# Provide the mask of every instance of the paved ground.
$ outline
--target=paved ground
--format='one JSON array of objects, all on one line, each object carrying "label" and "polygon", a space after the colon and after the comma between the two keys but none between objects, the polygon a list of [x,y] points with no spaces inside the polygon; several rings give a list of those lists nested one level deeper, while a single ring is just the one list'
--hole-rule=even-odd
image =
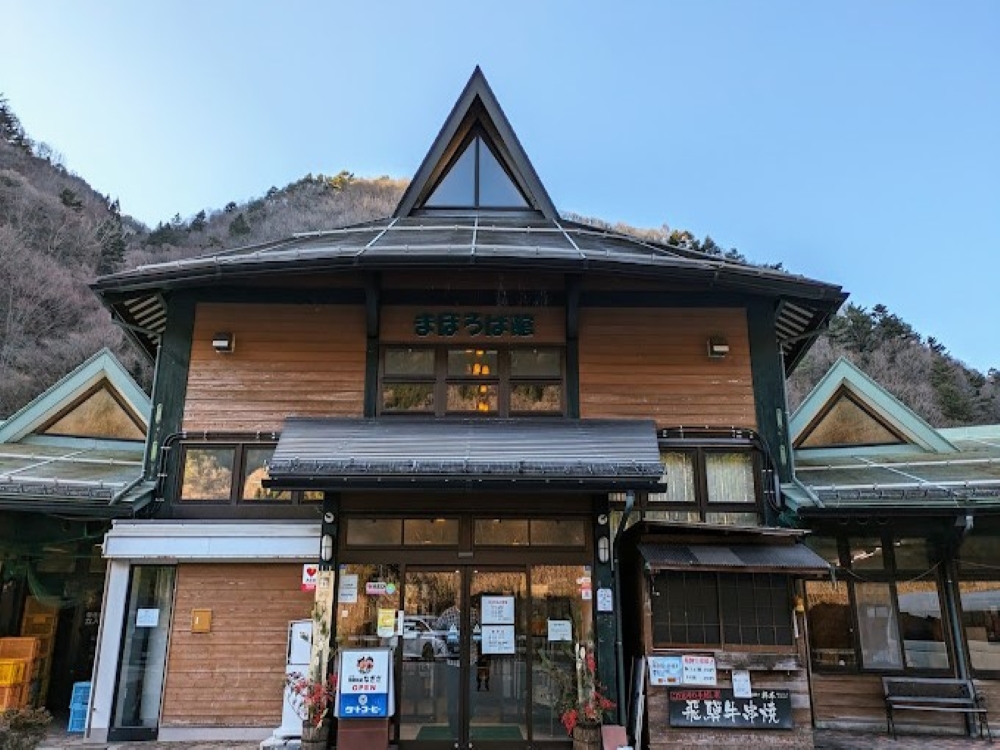
[{"label": "paved ground", "polygon": [[[880,734],[818,730],[815,734],[815,748],[822,750],[970,750],[977,747],[991,747],[986,740],[928,735],[902,735],[895,741],[884,733]],[[86,748],[96,750],[258,750],[258,743],[252,742],[157,743],[145,742],[117,742],[105,744],[87,744],[80,735],[69,735],[62,731],[53,731],[45,741],[39,746],[38,750],[82,750]]]}]

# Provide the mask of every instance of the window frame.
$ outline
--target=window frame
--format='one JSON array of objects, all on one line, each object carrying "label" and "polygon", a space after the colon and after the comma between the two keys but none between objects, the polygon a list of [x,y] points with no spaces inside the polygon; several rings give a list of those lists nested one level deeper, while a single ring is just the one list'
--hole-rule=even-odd
[{"label": "window frame", "polygon": [[[694,502],[665,501],[651,498],[649,492],[642,498],[641,511],[670,511],[698,513],[698,523],[706,523],[709,513],[755,513],[756,525],[760,524],[764,516],[763,495],[765,462],[762,452],[749,441],[714,442],[700,442],[693,445],[691,441],[667,440],[660,439],[659,444],[659,453],[678,453],[691,456],[694,487]],[[754,502],[712,502],[708,496],[708,473],[706,456],[713,454],[746,454],[751,456],[751,471],[754,487]]]},{"label": "window frame", "polygon": [[[249,451],[270,448],[272,452],[277,447],[277,441],[267,441],[229,439],[220,441],[202,440],[183,440],[178,447],[178,460],[175,478],[173,498],[178,505],[186,509],[199,508],[212,509],[238,507],[244,510],[255,508],[286,509],[299,506],[304,507],[321,507],[322,499],[307,500],[305,496],[306,492],[299,490],[285,490],[291,496],[287,499],[243,499],[243,486],[246,478],[244,474],[247,467],[247,455]],[[184,482],[187,466],[187,454],[193,450],[218,450],[227,449],[233,452],[233,466],[228,495],[215,498],[186,499],[183,492]]]},{"label": "window frame", "polygon": [[[656,607],[650,607],[650,642],[653,648],[659,650],[698,650],[743,651],[755,653],[796,653],[797,649],[794,632],[793,609],[794,584],[792,576],[778,573],[743,571],[694,570],[690,571],[664,570],[657,571],[648,577],[649,600],[653,602],[667,592],[656,593],[656,577],[665,576],[667,581],[670,576],[685,576],[696,574],[701,578],[710,577],[714,582],[715,611],[717,615],[718,642],[679,642],[656,640]],[[726,638],[727,619],[731,619],[738,608],[727,610],[726,600],[723,596],[723,577],[753,576],[755,584],[757,577],[765,578],[770,582],[776,579],[784,579],[785,606],[770,606],[767,610],[773,614],[771,628],[779,628],[778,619],[785,612],[789,642],[768,644],[758,642],[754,643],[731,643]],[[754,628],[759,632],[760,626]],[[738,620],[737,627],[741,627]]]},{"label": "window frame", "polygon": [[[567,412],[566,373],[566,346],[555,344],[511,344],[485,341],[460,344],[432,344],[388,343],[380,345],[377,387],[377,415],[396,418],[403,417],[504,418],[514,417],[563,418]],[[497,409],[493,411],[453,411],[448,409],[448,388],[455,385],[494,385],[497,389]],[[550,350],[559,354],[559,376],[514,376],[511,371],[511,353],[518,350]],[[496,351],[497,357],[497,372],[488,376],[470,376],[448,375],[448,352],[471,350]],[[432,351],[434,355],[434,375],[386,375],[386,352],[398,349]],[[432,410],[419,410],[409,411],[385,408],[385,389],[393,384],[408,385],[432,385],[433,405]],[[545,386],[556,385],[560,390],[560,403],[558,411],[515,410],[511,408],[512,388],[523,385],[532,386]]]},{"label": "window frame", "polygon": [[[895,554],[896,538],[919,538],[915,536],[899,534],[890,529],[879,529],[874,535],[871,529],[859,529],[853,533],[846,532],[820,537],[827,539],[835,538],[837,551],[836,578],[848,587],[848,602],[851,628],[850,637],[855,661],[854,665],[818,664],[812,660],[813,643],[810,634],[810,652],[811,668],[818,673],[846,674],[937,676],[950,675],[955,667],[954,636],[948,617],[944,599],[946,582],[942,581],[939,556],[929,549],[926,570],[897,567]],[[939,617],[948,665],[942,668],[916,667],[908,666],[902,614],[899,604],[898,584],[924,580],[933,583],[936,589]],[[859,583],[888,586],[899,649],[900,669],[877,666],[867,666],[860,636],[861,624],[856,587]],[[883,562],[881,567],[855,566],[851,557],[852,539],[877,538],[881,546]],[[805,589],[807,607],[811,606],[809,599],[809,581]]]}]

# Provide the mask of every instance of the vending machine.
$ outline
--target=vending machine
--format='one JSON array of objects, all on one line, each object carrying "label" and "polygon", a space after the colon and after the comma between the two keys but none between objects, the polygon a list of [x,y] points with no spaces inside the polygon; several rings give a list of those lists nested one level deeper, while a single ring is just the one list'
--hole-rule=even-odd
[{"label": "vending machine", "polygon": [[[289,622],[285,676],[295,673],[307,675],[310,664],[312,631],[313,623],[310,619]],[[284,739],[301,737],[303,721],[302,715],[299,711],[301,698],[293,695],[286,683],[284,690],[281,726],[273,732],[275,738]]]}]

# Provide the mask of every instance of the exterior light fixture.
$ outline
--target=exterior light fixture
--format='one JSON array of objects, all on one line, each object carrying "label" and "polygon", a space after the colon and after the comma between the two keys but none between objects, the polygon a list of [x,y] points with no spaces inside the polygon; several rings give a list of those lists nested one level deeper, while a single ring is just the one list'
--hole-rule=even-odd
[{"label": "exterior light fixture", "polygon": [[708,339],[707,348],[708,346],[708,356],[711,358],[725,358],[729,353],[730,349],[728,341],[725,337],[719,336],[713,336]]},{"label": "exterior light fixture", "polygon": [[610,560],[610,541],[608,536],[600,536],[597,541],[597,553],[599,562],[606,563]]},{"label": "exterior light fixture", "polygon": [[320,551],[320,555],[321,561],[327,563],[331,561],[333,557],[333,537],[329,534],[323,534],[321,538]]},{"label": "exterior light fixture", "polygon": [[212,345],[214,350],[218,353],[232,353],[235,348],[235,335],[231,332],[216,332],[212,338]]}]

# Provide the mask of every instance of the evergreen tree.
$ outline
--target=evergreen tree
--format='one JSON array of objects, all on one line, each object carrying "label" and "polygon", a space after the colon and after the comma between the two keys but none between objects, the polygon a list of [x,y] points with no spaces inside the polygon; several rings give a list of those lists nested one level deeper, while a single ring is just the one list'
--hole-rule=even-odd
[{"label": "evergreen tree", "polygon": [[239,213],[236,217],[230,224],[228,230],[231,236],[241,236],[250,234],[252,230],[243,213]]},{"label": "evergreen tree", "polygon": [[32,145],[19,119],[10,107],[6,98],[0,92],[0,139],[29,153],[32,153]]},{"label": "evergreen tree", "polygon": [[105,275],[117,272],[123,267],[126,247],[119,201],[109,199],[108,204],[109,216],[98,229],[98,238],[100,245],[100,251],[96,271],[97,275]]},{"label": "evergreen tree", "polygon": [[188,232],[201,232],[206,228],[207,222],[206,211],[200,210],[191,221],[188,228]]}]

